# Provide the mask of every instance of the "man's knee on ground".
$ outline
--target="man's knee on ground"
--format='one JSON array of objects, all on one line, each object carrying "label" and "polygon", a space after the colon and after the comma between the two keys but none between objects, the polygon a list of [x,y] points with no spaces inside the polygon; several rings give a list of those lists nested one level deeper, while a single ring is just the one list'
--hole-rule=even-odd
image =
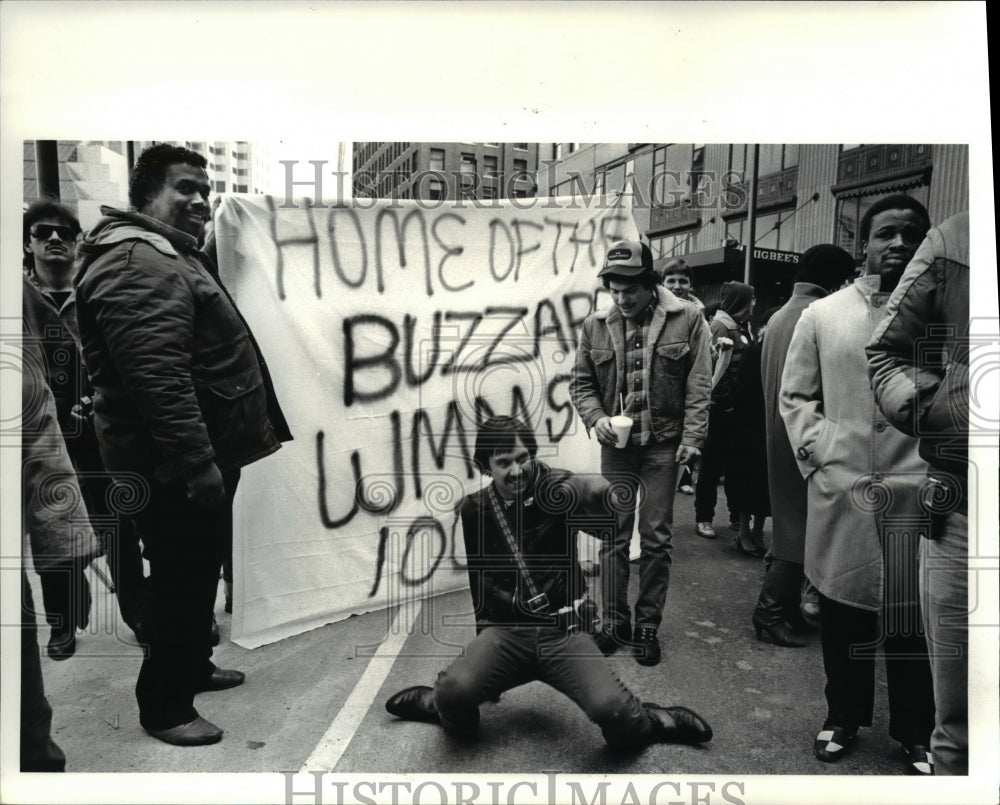
[{"label": "man's knee on ground", "polygon": [[478,707],[477,692],[479,687],[469,675],[449,669],[440,672],[434,687],[434,697],[439,713],[447,713],[462,712]]}]

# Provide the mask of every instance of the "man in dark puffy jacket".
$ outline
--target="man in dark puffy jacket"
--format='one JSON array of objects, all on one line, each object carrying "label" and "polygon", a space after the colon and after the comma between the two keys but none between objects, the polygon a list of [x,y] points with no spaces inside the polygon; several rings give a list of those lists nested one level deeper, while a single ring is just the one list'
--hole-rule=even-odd
[{"label": "man in dark puffy jacket", "polygon": [[930,537],[922,541],[920,552],[920,585],[922,614],[930,650],[935,704],[935,726],[930,741],[937,774],[964,775],[968,773],[968,455],[969,423],[969,221],[967,212],[956,215],[930,231],[906,269],[888,303],[886,316],[867,347],[869,370],[877,404],[888,419],[902,432],[920,437],[919,454],[930,466],[922,505],[933,514]]},{"label": "man in dark puffy jacket", "polygon": [[199,716],[192,701],[196,693],[231,688],[245,681],[242,672],[217,668],[211,663],[210,630],[221,560],[221,546],[240,468],[277,450],[290,437],[271,387],[265,364],[247,326],[220,281],[212,261],[198,250],[198,240],[209,214],[209,184],[204,157],[186,149],[160,143],[141,153],[128,188],[133,212],[103,208],[105,216],[80,248],[83,259],[77,279],[78,320],[85,359],[94,387],[95,425],[107,470],[139,486],[148,496],[136,502],[138,523],[149,559],[154,611],[148,650],[135,685],[141,725],[155,738],[177,745],[203,745],[221,740],[222,730]]}]

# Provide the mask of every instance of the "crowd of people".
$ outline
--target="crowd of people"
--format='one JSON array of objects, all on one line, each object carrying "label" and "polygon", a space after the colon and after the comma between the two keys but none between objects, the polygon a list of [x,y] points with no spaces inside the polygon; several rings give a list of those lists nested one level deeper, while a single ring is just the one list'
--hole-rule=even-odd
[{"label": "crowd of people", "polygon": [[[481,704],[533,679],[544,681],[577,703],[614,748],[636,749],[656,741],[706,743],[713,729],[691,708],[642,702],[620,681],[605,657],[623,649],[648,668],[661,662],[660,632],[672,573],[675,494],[693,494],[697,536],[711,540],[721,484],[737,551],[764,562],[757,604],[745,615],[759,638],[783,648],[804,647],[808,632],[820,632],[827,710],[812,747],[819,761],[834,762],[850,751],[860,728],[872,726],[876,656],[885,656],[891,737],[900,743],[908,773],[967,774],[968,218],[962,214],[932,229],[926,209],[910,196],[891,195],[872,204],[860,225],[863,265],[838,246],[821,243],[802,254],[789,301],[755,318],[754,287],[726,281],[709,309],[694,294],[694,274],[681,258],[656,269],[648,244],[625,240],[610,245],[597,277],[612,301],[582,323],[569,392],[576,412],[601,449],[600,481],[540,462],[531,423],[493,416],[478,427],[473,460],[488,483],[459,505],[477,636],[434,683],[400,690],[385,706],[394,716],[435,723],[460,739],[475,735]],[[130,210],[110,209],[84,240],[74,213],[56,201],[37,201],[24,212],[24,523],[51,633],[45,651],[52,660],[70,660],[91,604],[85,568],[101,552],[107,557],[121,614],[145,652],[136,684],[139,722],[149,735],[168,743],[194,747],[219,741],[224,731],[197,714],[195,695],[239,686],[245,675],[211,663],[219,572],[231,583],[232,503],[242,466],[266,457],[291,438],[260,349],[219,277],[206,229],[210,188],[203,156],[163,143],[141,153],[129,183]],[[30,586],[22,573],[26,619],[22,657],[22,771],[62,770],[65,761],[49,733]],[[600,553],[600,606],[590,598],[571,523],[580,516],[608,522]],[[73,513],[45,498],[48,475],[77,478]],[[637,527],[640,548],[635,599],[629,602],[630,542]],[[141,503],[125,515],[114,510],[115,490],[125,485]],[[72,528],[72,521],[88,513],[93,529]]]}]

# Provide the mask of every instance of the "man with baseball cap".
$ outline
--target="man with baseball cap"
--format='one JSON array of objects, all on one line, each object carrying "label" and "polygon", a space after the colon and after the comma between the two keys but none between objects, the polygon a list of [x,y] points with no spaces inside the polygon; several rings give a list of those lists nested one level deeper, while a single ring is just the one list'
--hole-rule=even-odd
[{"label": "man with baseball cap", "polygon": [[[635,241],[617,241],[610,248],[599,276],[615,304],[590,315],[583,323],[571,385],[572,401],[589,432],[593,429],[602,447],[601,471],[626,504],[618,507],[616,532],[601,548],[601,569],[604,622],[597,641],[604,654],[611,654],[621,645],[635,644],[637,661],[645,666],[658,664],[661,652],[657,635],[669,581],[674,496],[678,467],[698,456],[706,434],[711,383],[708,327],[697,308],[680,300],[658,283],[649,246]],[[629,573],[629,547],[635,516],[634,506],[637,493],[641,549],[639,591],[635,606],[635,629],[633,634],[627,596]],[[621,448],[611,418],[619,414],[629,418],[633,424]]]}]

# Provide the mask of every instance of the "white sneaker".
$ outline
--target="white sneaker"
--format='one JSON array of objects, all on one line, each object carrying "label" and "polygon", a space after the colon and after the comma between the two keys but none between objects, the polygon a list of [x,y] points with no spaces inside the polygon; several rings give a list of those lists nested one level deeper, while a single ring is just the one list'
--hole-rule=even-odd
[{"label": "white sneaker", "polygon": [[713,539],[716,537],[716,533],[710,522],[698,522],[696,525],[696,532],[698,536],[708,539]]}]

